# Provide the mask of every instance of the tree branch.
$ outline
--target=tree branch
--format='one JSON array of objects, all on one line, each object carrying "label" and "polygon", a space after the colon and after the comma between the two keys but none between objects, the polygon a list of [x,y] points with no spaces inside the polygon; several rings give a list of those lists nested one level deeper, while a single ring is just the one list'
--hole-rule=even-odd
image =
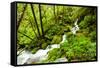
[{"label": "tree branch", "polygon": [[34,40],[32,38],[24,34],[19,31],[17,32],[23,35],[32,40]]}]

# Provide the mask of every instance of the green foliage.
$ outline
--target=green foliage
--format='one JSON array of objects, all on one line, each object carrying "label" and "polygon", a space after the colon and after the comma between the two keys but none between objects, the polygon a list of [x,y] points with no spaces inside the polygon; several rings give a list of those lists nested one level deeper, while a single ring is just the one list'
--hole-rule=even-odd
[{"label": "green foliage", "polygon": [[55,60],[63,55],[65,55],[65,56],[68,60],[69,62],[74,61],[82,61],[95,60],[96,58],[95,59],[96,55],[96,44],[91,42],[90,41],[87,37],[83,36],[80,37],[72,36],[73,37],[69,39],[68,42],[65,42],[60,45],[62,47],[55,49],[53,49],[53,50],[49,52],[48,56],[48,60],[50,61],[54,61]]},{"label": "green foliage", "polygon": [[88,15],[83,18],[85,19],[80,22],[80,27],[85,28],[89,26],[90,24],[95,22],[97,20],[94,18],[97,18],[93,15]]},{"label": "green foliage", "polygon": [[92,41],[92,42],[96,42],[96,37],[97,39],[96,34],[96,32],[94,31],[89,34],[89,35]]},{"label": "green foliage", "polygon": [[[32,4],[34,12],[33,12],[30,4],[27,4],[27,6],[25,12],[24,12],[23,11],[25,4],[23,4],[19,3],[17,6],[17,25],[20,18],[21,20],[21,14],[22,16],[23,12],[24,14],[21,21],[17,31],[17,48],[20,49],[24,48],[30,51],[34,54],[40,49],[46,49],[47,46],[52,44],[61,44],[60,45],[60,48],[56,48],[48,52],[48,57],[46,61],[48,62],[52,62],[59,58],[64,57],[66,57],[67,58],[69,62],[76,61],[82,61],[95,60],[96,54],[96,8],[94,7],[82,7],[64,6],[59,6],[45,5],[41,5],[41,16],[40,15],[39,9],[39,5],[37,4]],[[79,25],[79,32],[78,30],[76,35],[74,35],[72,34],[71,29],[73,26],[77,18],[78,20],[77,24]],[[66,35],[67,35],[67,39],[64,43],[60,43],[62,40],[62,36],[64,32]],[[42,24],[42,26],[44,31],[44,35],[43,36],[42,31],[41,24]],[[40,20],[40,16],[42,19],[42,23],[41,22]],[[39,28],[39,33],[38,31]],[[39,34],[40,31],[40,36]],[[35,17],[34,15],[35,13]],[[36,17],[36,21],[35,20]],[[37,21],[37,23],[35,22]],[[67,31],[65,32],[63,31]]]},{"label": "green foliage", "polygon": [[60,49],[58,48],[56,48],[54,49],[50,51],[49,50],[48,57],[46,60],[48,62],[52,62],[58,58],[62,57],[61,56]]}]

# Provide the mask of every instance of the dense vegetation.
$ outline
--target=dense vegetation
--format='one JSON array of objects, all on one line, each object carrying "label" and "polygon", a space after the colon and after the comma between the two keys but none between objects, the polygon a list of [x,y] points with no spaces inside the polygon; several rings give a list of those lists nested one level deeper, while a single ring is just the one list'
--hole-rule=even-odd
[{"label": "dense vegetation", "polygon": [[[70,6],[63,6],[53,5],[29,4],[23,4],[19,3],[18,5],[17,3],[17,51],[22,50],[28,50],[32,52],[33,54],[37,52],[37,50],[41,49],[45,49],[48,45],[56,44],[60,44],[60,48],[56,48],[48,52],[48,57],[46,61],[51,62],[57,59],[58,58],[62,57],[66,57],[67,58],[69,62],[74,61],[83,61],[96,60],[96,22],[96,7],[82,7],[76,6],[78,7]],[[79,31],[74,35],[71,31],[72,28],[76,19],[78,19]],[[65,34],[66,34],[67,38],[66,39],[68,40],[63,43],[59,43],[62,41],[62,35]]]}]

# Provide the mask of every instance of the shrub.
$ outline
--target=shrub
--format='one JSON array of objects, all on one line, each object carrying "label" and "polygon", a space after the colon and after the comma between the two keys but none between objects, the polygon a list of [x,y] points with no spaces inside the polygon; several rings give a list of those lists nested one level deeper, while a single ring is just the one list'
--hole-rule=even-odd
[{"label": "shrub", "polygon": [[49,51],[48,55],[48,59],[49,61],[53,61],[56,60],[56,59],[61,57],[64,56],[68,59],[69,62],[74,61],[82,61],[95,60],[96,58],[95,59],[96,55],[96,44],[92,42],[91,41],[90,39],[82,35],[83,36],[77,37],[79,36],[72,36],[68,39],[68,43],[66,40],[65,42],[60,44],[60,48],[52,49],[54,50]]}]

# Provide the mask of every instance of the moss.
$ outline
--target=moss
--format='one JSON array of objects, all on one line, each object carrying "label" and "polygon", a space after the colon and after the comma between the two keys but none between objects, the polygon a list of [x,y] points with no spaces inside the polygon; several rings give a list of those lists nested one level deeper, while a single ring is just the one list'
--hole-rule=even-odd
[{"label": "moss", "polygon": [[56,60],[56,59],[61,57],[60,53],[61,55],[61,53],[59,48],[56,48],[48,52],[48,56],[47,61],[50,61],[48,62],[52,61]]},{"label": "moss", "polygon": [[59,44],[61,41],[61,36],[57,35],[56,34],[53,38],[52,42],[50,43],[53,44]]},{"label": "moss", "polygon": [[69,37],[73,35],[72,32],[68,32],[66,33],[67,37]]},{"label": "moss", "polygon": [[42,44],[42,49],[45,49],[48,45],[46,42]]},{"label": "moss", "polygon": [[38,50],[39,48],[37,48],[39,47],[35,48],[31,51],[34,55]]}]

